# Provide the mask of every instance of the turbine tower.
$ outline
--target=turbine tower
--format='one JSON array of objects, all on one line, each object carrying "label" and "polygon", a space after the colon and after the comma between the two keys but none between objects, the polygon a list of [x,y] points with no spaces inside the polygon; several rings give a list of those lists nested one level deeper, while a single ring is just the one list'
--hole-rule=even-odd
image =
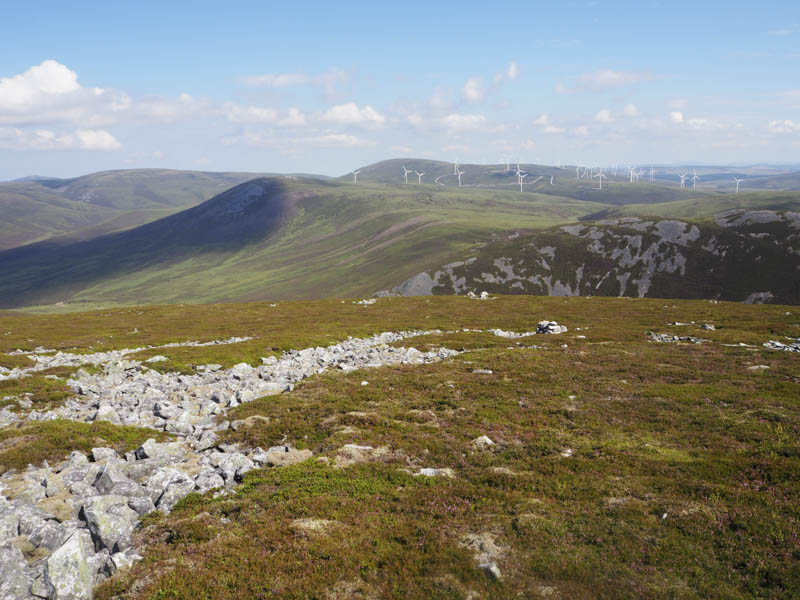
[{"label": "turbine tower", "polygon": [[523,190],[523,179],[529,175],[526,174],[518,171],[517,173],[520,187],[520,192],[524,191]]},{"label": "turbine tower", "polygon": [[418,177],[418,185],[422,183],[421,182],[422,176],[426,173],[420,173],[415,170],[414,172]]},{"label": "turbine tower", "polygon": [[457,168],[459,167],[458,158],[454,161],[453,166],[454,164],[454,175],[457,175],[459,169]]},{"label": "turbine tower", "polygon": [[404,166],[403,167],[405,184],[408,184],[408,175],[411,171],[409,170]]},{"label": "turbine tower", "polygon": [[736,194],[740,193],[739,192],[739,185],[741,181],[743,181],[744,178],[738,179],[740,178],[733,177],[733,178],[736,183]]},{"label": "turbine tower", "polygon": [[650,182],[653,182],[654,180],[654,176],[655,170],[652,166],[650,169]]},{"label": "turbine tower", "polygon": [[680,180],[681,180],[680,184],[680,188],[683,189],[685,186],[685,181],[688,176],[688,174],[684,174],[679,174]]},{"label": "turbine tower", "polygon": [[597,178],[598,178],[599,184],[598,190],[602,190],[602,180],[608,177],[604,174],[604,169],[599,169],[597,173],[593,176]]},{"label": "turbine tower", "polygon": [[464,171],[458,170],[456,171],[458,178],[458,185],[460,189],[461,187],[461,176],[466,172]]},{"label": "turbine tower", "polygon": [[630,175],[630,182],[633,183],[634,181],[634,177],[636,173],[636,167],[630,166],[628,166],[628,168]]},{"label": "turbine tower", "polygon": [[553,179],[554,181],[554,177],[552,174],[550,177],[550,185],[554,185]]},{"label": "turbine tower", "polygon": [[357,184],[357,176],[361,171],[359,170],[357,171],[351,171],[354,177],[354,184]]},{"label": "turbine tower", "polygon": [[700,178],[696,173],[696,169],[693,169],[693,175],[691,179],[691,180],[693,184],[693,190],[697,189],[696,188],[696,181],[700,179]]}]

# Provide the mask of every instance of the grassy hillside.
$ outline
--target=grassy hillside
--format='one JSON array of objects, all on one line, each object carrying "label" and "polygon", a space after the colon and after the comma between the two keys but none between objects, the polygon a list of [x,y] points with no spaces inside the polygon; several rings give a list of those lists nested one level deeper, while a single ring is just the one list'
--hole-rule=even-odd
[{"label": "grassy hillside", "polygon": [[36,178],[32,180],[0,183],[0,213],[3,217],[0,227],[0,250],[49,239],[60,244],[67,240],[89,239],[96,236],[137,226],[198,204],[234,186],[258,176],[254,173],[215,173],[158,169],[136,169],[101,172],[70,179]]},{"label": "grassy hillside", "polygon": [[738,194],[719,194],[656,204],[634,204],[606,209],[587,216],[587,220],[631,216],[644,216],[703,221],[710,221],[716,213],[734,209],[750,209],[800,211],[800,192],[742,192]]},{"label": "grassy hillside", "polygon": [[[192,209],[136,229],[56,249],[41,244],[0,253],[0,306],[11,307],[61,303],[80,305],[274,298],[305,298],[367,294],[459,254],[497,232],[514,228],[539,228],[572,221],[598,208],[596,203],[536,194],[425,186],[390,186],[361,183],[357,185],[290,178],[255,180]],[[256,200],[244,199],[240,192],[252,184],[264,187]],[[253,215],[269,220],[270,227],[261,227]]]},{"label": "grassy hillside", "polygon": [[[750,306],[700,301],[515,296],[482,302],[455,297],[381,299],[371,307],[333,301],[142,307],[57,316],[0,315],[0,364],[15,347],[116,349],[147,344],[253,335],[244,344],[158,350],[193,373],[199,364],[261,363],[259,357],[378,332],[414,328],[531,330],[540,319],[554,319],[570,328],[566,334],[510,340],[476,332],[429,335],[401,342],[422,349],[443,346],[467,351],[442,363],[327,373],[308,379],[286,394],[256,400],[232,410],[221,419],[247,421],[220,434],[220,443],[238,442],[245,449],[282,443],[313,451],[313,459],[293,466],[250,471],[232,495],[190,494],[168,515],[152,514],[138,529],[136,548],[145,558],[95,589],[98,599],[355,598],[605,598],[696,599],[796,598],[800,593],[798,522],[800,501],[800,381],[797,376],[797,355],[763,349],[762,342],[800,335],[797,312],[785,306]],[[28,462],[57,464],[73,449],[89,449],[87,439],[123,450],[133,448],[147,433],[106,423],[100,426],[54,421],[0,429],[0,464],[20,466]],[[703,344],[654,344],[645,333],[652,330],[706,338]],[[349,466],[340,465],[346,443],[382,449]],[[478,566],[478,539],[502,574],[496,581]],[[453,478],[412,476],[421,467],[451,468]],[[481,450],[473,441],[485,434],[495,443]],[[716,325],[713,331],[699,329],[704,322]]]}]

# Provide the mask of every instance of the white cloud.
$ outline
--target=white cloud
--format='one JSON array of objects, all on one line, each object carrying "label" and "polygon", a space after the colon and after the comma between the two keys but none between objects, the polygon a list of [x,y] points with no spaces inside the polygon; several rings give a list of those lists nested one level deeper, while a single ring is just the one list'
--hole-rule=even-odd
[{"label": "white cloud", "polygon": [[599,122],[608,123],[613,120],[610,110],[606,109],[602,109],[595,114],[595,120]]},{"label": "white cloud", "polygon": [[322,89],[326,97],[332,98],[339,94],[339,87],[349,81],[349,75],[343,70],[336,68],[331,68],[323,74],[313,76],[301,73],[267,74],[242,77],[238,80],[245,85],[252,87],[262,87],[283,88],[304,85],[310,85]]},{"label": "white cloud", "polygon": [[291,152],[301,147],[355,147],[376,146],[373,141],[358,137],[350,134],[331,132],[325,132],[315,135],[296,136],[276,135],[270,131],[246,131],[237,135],[223,137],[221,141],[224,145],[233,146],[240,145],[254,147],[272,147],[285,152]]},{"label": "white cloud", "polygon": [[88,130],[80,129],[75,134],[77,146],[84,149],[99,150],[113,150],[121,148],[121,144],[115,139],[113,135],[106,131],[102,130]]},{"label": "white cloud", "polygon": [[441,122],[444,127],[452,132],[475,130],[483,127],[487,121],[485,116],[477,114],[462,114],[454,113],[442,118]]},{"label": "white cloud", "polygon": [[334,106],[322,115],[322,120],[343,124],[366,124],[379,125],[385,122],[385,117],[376,111],[369,105],[359,108],[353,101],[342,105]]},{"label": "white cloud", "polygon": [[677,124],[679,123],[683,123],[684,121],[684,116],[682,112],[676,111],[674,111],[669,113],[669,117],[672,122]]},{"label": "white cloud", "polygon": [[274,123],[278,118],[278,111],[272,108],[266,107],[241,106],[231,102],[226,102],[222,107],[222,111],[226,118],[234,122],[245,123],[259,122],[266,123]]},{"label": "white cloud", "polygon": [[587,127],[585,126],[579,126],[572,129],[572,133],[579,136],[585,136],[589,135],[589,131]]},{"label": "white cloud", "polygon": [[800,122],[795,122],[792,120],[787,119],[785,120],[773,120],[768,123],[768,130],[773,133],[800,133]]},{"label": "white cloud", "polygon": [[598,91],[630,85],[653,79],[654,77],[651,73],[645,72],[623,71],[616,71],[609,69],[601,69],[596,71],[583,74],[573,78],[571,86],[559,81],[556,87],[556,92],[561,93],[570,93],[582,91]]},{"label": "white cloud", "polygon": [[505,81],[512,81],[518,78],[520,71],[518,64],[512,60],[506,70],[500,72],[495,75],[494,80],[496,85],[503,83]]},{"label": "white cloud", "polygon": [[0,128],[0,148],[14,150],[59,150],[74,149],[97,150],[115,150],[121,148],[121,144],[109,132],[102,130],[94,130],[80,129],[72,134],[58,134],[50,130],[42,129],[26,130],[10,127]]},{"label": "white cloud", "polygon": [[551,122],[549,117],[547,114],[543,114],[533,121],[533,124],[542,127],[543,132],[551,134],[562,133],[566,130],[561,127],[557,126]]},{"label": "white cloud", "polygon": [[639,116],[640,112],[635,104],[630,103],[624,107],[623,112],[625,116],[633,118]]},{"label": "white cloud", "polygon": [[478,77],[472,77],[467,81],[462,90],[463,97],[469,102],[475,103],[480,102],[484,99],[485,95],[482,79]]},{"label": "white cloud", "polygon": [[519,68],[516,62],[512,61],[509,66],[506,72],[506,77],[510,80],[515,80],[519,75]]}]

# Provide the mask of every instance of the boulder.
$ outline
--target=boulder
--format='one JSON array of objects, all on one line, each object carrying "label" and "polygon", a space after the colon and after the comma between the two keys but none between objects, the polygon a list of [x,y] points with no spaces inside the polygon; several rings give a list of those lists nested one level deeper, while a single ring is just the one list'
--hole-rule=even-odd
[{"label": "boulder", "polygon": [[82,513],[97,547],[107,549],[112,553],[128,548],[131,542],[130,537],[139,520],[139,516],[135,511],[128,507],[128,499],[123,496],[110,495],[96,497],[88,499],[82,509]]},{"label": "boulder", "polygon": [[240,481],[244,473],[255,468],[255,464],[246,456],[238,452],[223,455],[219,460],[218,468],[221,475],[229,485],[236,480]]},{"label": "boulder", "polygon": [[145,441],[136,451],[136,455],[137,459],[156,458],[182,459],[185,453],[184,446],[179,442],[168,442],[160,443],[151,438]]},{"label": "boulder", "polygon": [[113,462],[117,462],[121,460],[119,456],[116,451],[110,448],[93,448],[91,451],[93,461],[97,463]]},{"label": "boulder", "polygon": [[28,591],[33,580],[33,572],[28,566],[23,553],[14,546],[0,546],[0,598],[17,600],[33,598]]},{"label": "boulder", "polygon": [[48,590],[48,597],[60,600],[88,600],[92,598],[92,589],[94,582],[94,574],[90,561],[92,554],[92,543],[89,534],[82,529],[72,534],[63,545],[53,552],[46,562],[43,578],[44,588]]},{"label": "boulder", "polygon": [[103,421],[118,425],[122,424],[119,416],[117,412],[109,405],[101,405],[94,415],[93,420],[98,421]]}]

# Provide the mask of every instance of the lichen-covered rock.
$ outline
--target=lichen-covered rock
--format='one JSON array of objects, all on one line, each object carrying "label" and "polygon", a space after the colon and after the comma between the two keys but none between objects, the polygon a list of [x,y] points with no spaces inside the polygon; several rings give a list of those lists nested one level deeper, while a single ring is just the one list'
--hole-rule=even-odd
[{"label": "lichen-covered rock", "polygon": [[91,498],[84,504],[82,512],[96,545],[100,548],[105,548],[114,553],[125,549],[130,546],[132,533],[139,520],[139,514],[128,507],[128,499],[123,496],[109,495]]},{"label": "lichen-covered rock", "polygon": [[159,443],[152,438],[145,441],[136,451],[136,456],[138,459],[155,458],[182,458],[185,453],[184,446],[179,442],[171,442]]},{"label": "lichen-covered rock", "polygon": [[32,597],[28,591],[33,580],[32,570],[28,566],[23,553],[16,547],[9,545],[0,547],[0,598],[12,600],[22,599],[26,600]]},{"label": "lichen-covered rock", "polygon": [[82,529],[74,533],[63,545],[53,552],[46,562],[43,580],[43,584],[49,592],[48,597],[59,600],[88,600],[92,598],[92,589],[94,581],[94,575],[90,561],[92,554],[92,543],[88,533]]},{"label": "lichen-covered rock", "polygon": [[118,425],[122,424],[119,416],[112,406],[108,405],[102,405],[97,411],[94,416],[94,421],[103,421]]},{"label": "lichen-covered rock", "polygon": [[161,495],[156,503],[157,508],[162,512],[168,513],[176,503],[195,489],[195,482],[187,476],[184,477],[171,481]]}]

